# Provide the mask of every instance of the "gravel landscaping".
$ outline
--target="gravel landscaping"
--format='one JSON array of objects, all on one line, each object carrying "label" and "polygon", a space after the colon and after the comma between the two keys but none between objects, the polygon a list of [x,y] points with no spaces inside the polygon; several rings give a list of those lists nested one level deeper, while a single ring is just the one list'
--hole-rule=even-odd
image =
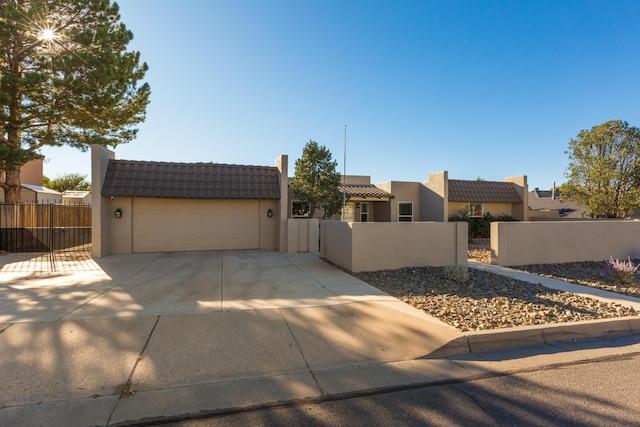
[{"label": "gravel landscaping", "polygon": [[[606,261],[599,262],[575,262],[556,264],[537,264],[513,267],[513,268],[543,276],[555,278],[572,283],[598,288],[628,296],[640,298],[640,271],[635,274],[632,283],[626,285],[618,283],[613,279],[610,272]],[[640,262],[640,260],[636,259],[631,261],[636,265]]]},{"label": "gravel landscaping", "polygon": [[[614,304],[549,289],[539,285],[530,284],[493,273],[469,269],[469,279],[464,283],[458,283],[446,278],[443,267],[421,267],[350,274],[455,327],[461,331],[473,331],[529,325],[632,316],[640,314],[633,309]],[[560,274],[562,266],[555,273]]]},{"label": "gravel landscaping", "polygon": [[[633,282],[629,284],[622,284],[618,283],[614,280],[608,267],[608,263],[604,260],[599,262],[575,262],[551,264],[536,264],[521,266],[512,266],[511,268],[543,276],[566,281],[572,283],[593,287],[637,298],[640,298],[640,270],[633,277]],[[483,247],[487,243],[485,242],[474,244],[469,244],[468,259],[489,264],[491,263],[490,250]],[[639,265],[640,259],[632,259],[633,265]]]}]

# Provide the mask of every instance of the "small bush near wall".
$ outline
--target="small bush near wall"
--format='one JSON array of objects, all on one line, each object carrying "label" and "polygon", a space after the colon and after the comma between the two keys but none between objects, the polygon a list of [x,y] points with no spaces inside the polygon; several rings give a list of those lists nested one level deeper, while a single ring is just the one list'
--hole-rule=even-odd
[{"label": "small bush near wall", "polygon": [[459,283],[465,283],[469,278],[469,273],[467,265],[453,264],[452,265],[448,265],[444,267],[444,271],[445,277],[449,280]]},{"label": "small bush near wall", "polygon": [[468,210],[463,209],[456,212],[449,219],[450,222],[468,222],[468,235],[469,239],[480,238],[490,238],[490,227],[491,222],[504,222],[517,221],[517,219],[512,216],[504,214],[503,215],[495,216],[488,212],[481,217],[471,217]]}]

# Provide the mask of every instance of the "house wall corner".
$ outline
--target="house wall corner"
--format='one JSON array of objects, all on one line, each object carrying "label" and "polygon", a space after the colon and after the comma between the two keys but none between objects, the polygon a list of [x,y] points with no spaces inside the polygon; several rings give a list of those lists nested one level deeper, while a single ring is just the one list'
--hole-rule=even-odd
[{"label": "house wall corner", "polygon": [[92,188],[91,192],[92,204],[92,257],[99,258],[109,255],[110,245],[109,239],[110,233],[110,199],[101,195],[101,190],[105,179],[107,167],[110,159],[115,159],[115,153],[102,146],[95,144],[91,146],[91,176]]},{"label": "house wall corner", "polygon": [[280,194],[279,206],[277,215],[278,221],[277,233],[278,237],[277,249],[281,252],[287,252],[288,238],[288,225],[287,221],[288,217],[289,195],[288,178],[288,155],[283,154],[275,160],[275,165],[279,172]]},{"label": "house wall corner", "polygon": [[429,174],[429,181],[421,183],[420,194],[421,215],[420,220],[425,221],[430,221],[443,222],[447,221],[449,216],[448,207],[448,170]]},{"label": "house wall corner", "polygon": [[509,177],[505,178],[504,182],[509,182],[515,184],[518,192],[523,200],[523,204],[513,204],[512,214],[517,220],[522,221],[529,221],[528,197],[529,193],[528,188],[527,178],[526,174],[521,176]]}]

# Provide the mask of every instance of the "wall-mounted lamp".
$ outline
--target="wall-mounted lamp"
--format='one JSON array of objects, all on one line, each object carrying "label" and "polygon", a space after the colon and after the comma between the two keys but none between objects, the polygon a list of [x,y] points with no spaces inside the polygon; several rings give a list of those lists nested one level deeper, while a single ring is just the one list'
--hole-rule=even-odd
[{"label": "wall-mounted lamp", "polygon": [[121,218],[122,216],[122,209],[119,208],[115,210],[114,214],[115,218]]},{"label": "wall-mounted lamp", "polygon": [[268,209],[267,214],[268,217],[271,218],[273,217],[273,211],[270,209]]},{"label": "wall-mounted lamp", "polygon": [[360,203],[356,203],[356,208],[359,209],[360,207]]}]

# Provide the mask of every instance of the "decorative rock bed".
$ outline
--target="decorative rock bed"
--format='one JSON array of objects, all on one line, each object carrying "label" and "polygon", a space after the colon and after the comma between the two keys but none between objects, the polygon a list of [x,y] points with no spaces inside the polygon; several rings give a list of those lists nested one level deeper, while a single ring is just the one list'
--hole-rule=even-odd
[{"label": "decorative rock bed", "polygon": [[[633,277],[633,283],[627,285],[618,283],[614,280],[608,268],[608,262],[604,261],[586,262],[575,262],[552,264],[535,264],[510,267],[512,268],[547,277],[554,278],[572,283],[593,287],[637,298],[640,298],[640,270]],[[490,264],[491,260],[490,251],[484,248],[480,245],[475,245],[469,244],[469,259],[480,262]],[[640,262],[639,258],[631,261],[637,266]]]},{"label": "decorative rock bed", "polygon": [[[474,331],[519,326],[631,316],[640,314],[633,309],[614,304],[549,289],[539,285],[533,285],[492,273],[470,269],[468,282],[458,283],[445,278],[444,267],[420,267],[351,274],[403,301],[463,331]],[[561,265],[554,272],[559,275],[563,271]]]},{"label": "decorative rock bed", "polygon": [[[635,274],[632,283],[626,285],[618,283],[613,279],[608,269],[606,260],[599,262],[574,262],[558,264],[538,264],[513,267],[520,270],[548,277],[555,278],[582,285],[598,288],[628,296],[640,298],[640,271]],[[631,260],[636,266],[640,260]]]}]

